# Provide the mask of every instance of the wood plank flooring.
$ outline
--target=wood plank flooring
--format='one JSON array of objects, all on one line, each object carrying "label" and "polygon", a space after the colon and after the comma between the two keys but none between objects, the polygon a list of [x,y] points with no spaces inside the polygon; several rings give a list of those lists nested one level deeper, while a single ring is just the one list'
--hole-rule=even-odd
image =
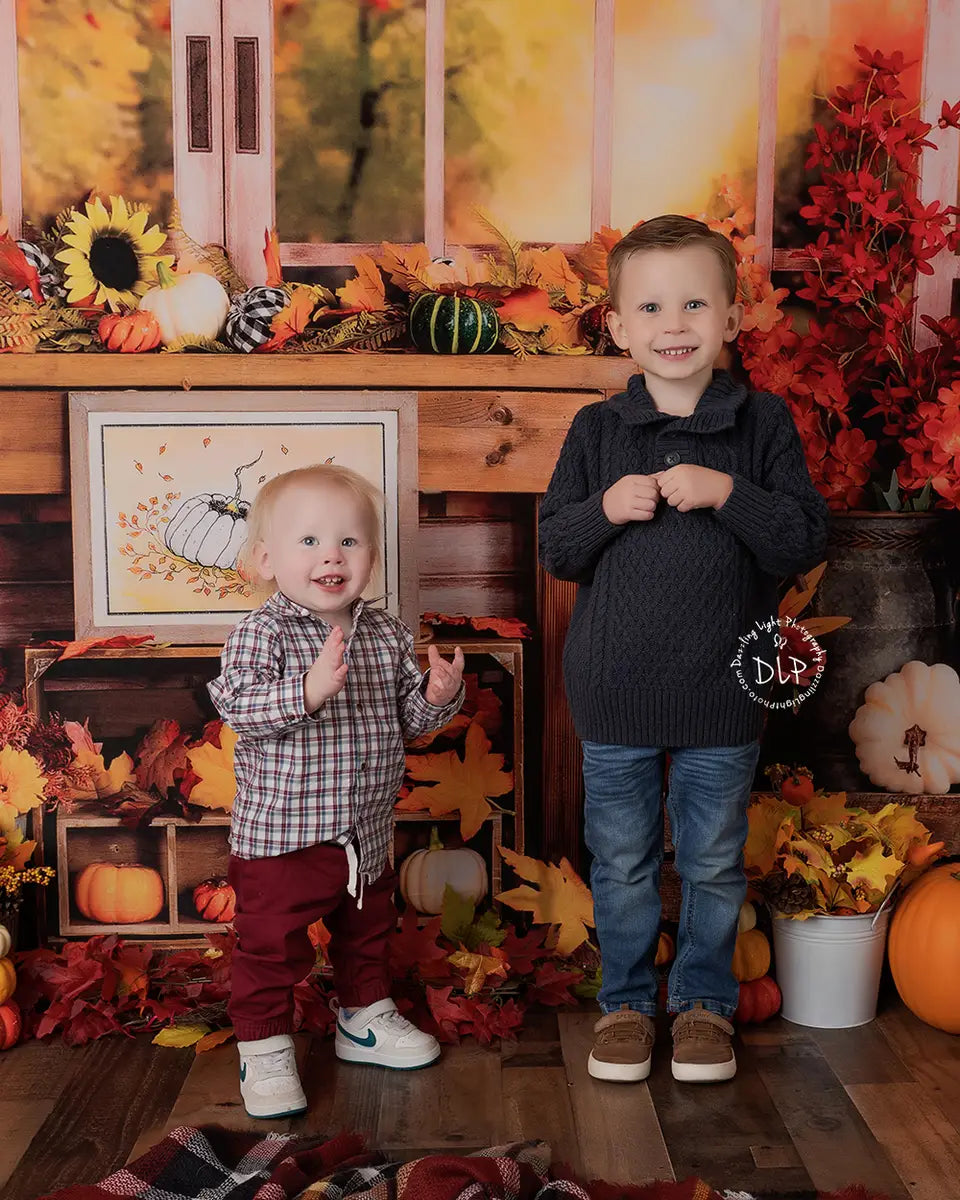
[{"label": "wood plank flooring", "polygon": [[407,1159],[429,1151],[463,1153],[517,1138],[542,1138],[583,1177],[632,1182],[699,1175],[718,1187],[756,1191],[836,1190],[856,1181],[895,1200],[939,1200],[960,1196],[960,1039],[924,1026],[895,999],[884,1002],[876,1022],[859,1029],[817,1032],[778,1020],[745,1030],[738,1047],[739,1074],[731,1083],[708,1086],[679,1085],[671,1078],[667,1023],[660,1025],[653,1072],[647,1084],[628,1086],[598,1083],[586,1074],[594,1011],[531,1013],[520,1041],[489,1050],[470,1043],[446,1048],[440,1065],[409,1075],[338,1064],[331,1041],[298,1036],[298,1053],[310,1105],[308,1115],[294,1121],[254,1122],[246,1116],[239,1099],[234,1046],[204,1054],[153,1047],[148,1038],[107,1038],[78,1049],[32,1041],[0,1055],[0,1194],[7,1200],[33,1200],[67,1184],[93,1182],[137,1156],[177,1124],[217,1123],[232,1127],[325,1134],[344,1129],[359,1131],[390,1156]]}]

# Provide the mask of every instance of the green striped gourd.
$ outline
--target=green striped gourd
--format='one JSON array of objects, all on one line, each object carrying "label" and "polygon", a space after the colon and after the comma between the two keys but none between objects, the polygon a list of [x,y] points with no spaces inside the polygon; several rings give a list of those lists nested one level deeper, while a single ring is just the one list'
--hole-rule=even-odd
[{"label": "green striped gourd", "polygon": [[495,310],[491,305],[470,297],[437,293],[424,293],[417,298],[411,309],[409,323],[410,335],[418,349],[443,354],[461,354],[484,353],[496,346],[499,335],[499,321]]}]

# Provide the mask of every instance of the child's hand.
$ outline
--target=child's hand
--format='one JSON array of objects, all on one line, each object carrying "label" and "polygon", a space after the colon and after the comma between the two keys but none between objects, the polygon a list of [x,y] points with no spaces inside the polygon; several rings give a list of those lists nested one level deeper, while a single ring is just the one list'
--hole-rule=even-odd
[{"label": "child's hand", "polygon": [[460,646],[456,647],[452,662],[448,662],[440,654],[435,645],[431,644],[428,649],[430,673],[425,690],[425,699],[432,705],[441,707],[455,698],[460,688],[464,664],[464,657]]},{"label": "child's hand", "polygon": [[729,474],[691,464],[682,464],[657,474],[656,478],[663,496],[671,506],[683,512],[698,508],[720,508],[729,496],[733,488],[733,480]]},{"label": "child's hand", "polygon": [[647,521],[653,519],[660,496],[660,491],[656,476],[644,475],[625,475],[604,492],[602,505],[604,513],[610,522],[617,525],[625,524],[631,521]]},{"label": "child's hand", "polygon": [[345,684],[348,669],[344,661],[344,634],[340,626],[335,625],[327,638],[319,655],[305,676],[304,685],[304,694],[306,711],[311,713],[320,708],[323,703],[341,691]]}]

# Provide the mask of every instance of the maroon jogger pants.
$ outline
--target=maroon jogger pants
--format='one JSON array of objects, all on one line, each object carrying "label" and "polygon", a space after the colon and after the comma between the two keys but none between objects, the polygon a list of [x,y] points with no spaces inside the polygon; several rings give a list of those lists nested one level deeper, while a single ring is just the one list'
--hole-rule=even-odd
[{"label": "maroon jogger pants", "polygon": [[229,858],[228,878],[236,893],[235,928],[239,939],[232,958],[232,990],[228,1010],[238,1041],[256,1040],[293,1031],[293,986],[307,976],[316,958],[307,930],[314,921],[322,918],[331,935],[329,950],[339,1002],[345,1007],[363,1007],[389,996],[387,938],[397,919],[393,896],[397,876],[389,866],[375,882],[362,885],[362,909],[347,892],[348,866],[345,848],[327,842],[273,857],[254,859]]}]

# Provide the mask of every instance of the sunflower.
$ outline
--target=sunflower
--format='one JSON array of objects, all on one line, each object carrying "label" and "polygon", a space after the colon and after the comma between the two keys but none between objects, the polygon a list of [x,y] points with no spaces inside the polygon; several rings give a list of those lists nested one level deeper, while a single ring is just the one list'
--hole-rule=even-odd
[{"label": "sunflower", "polygon": [[5,745],[0,751],[0,812],[6,816],[22,814],[41,804],[44,798],[45,777],[36,759],[30,753]]},{"label": "sunflower", "polygon": [[66,264],[67,303],[75,303],[94,294],[92,304],[106,304],[113,310],[137,307],[140,297],[157,282],[157,269],[159,262],[172,267],[173,257],[156,255],[165,240],[165,234],[155,225],[145,229],[149,214],[145,210],[131,211],[122,197],[111,196],[109,214],[99,198],[85,203],[86,215],[73,209],[62,241],[69,247],[56,255],[57,260]]}]

